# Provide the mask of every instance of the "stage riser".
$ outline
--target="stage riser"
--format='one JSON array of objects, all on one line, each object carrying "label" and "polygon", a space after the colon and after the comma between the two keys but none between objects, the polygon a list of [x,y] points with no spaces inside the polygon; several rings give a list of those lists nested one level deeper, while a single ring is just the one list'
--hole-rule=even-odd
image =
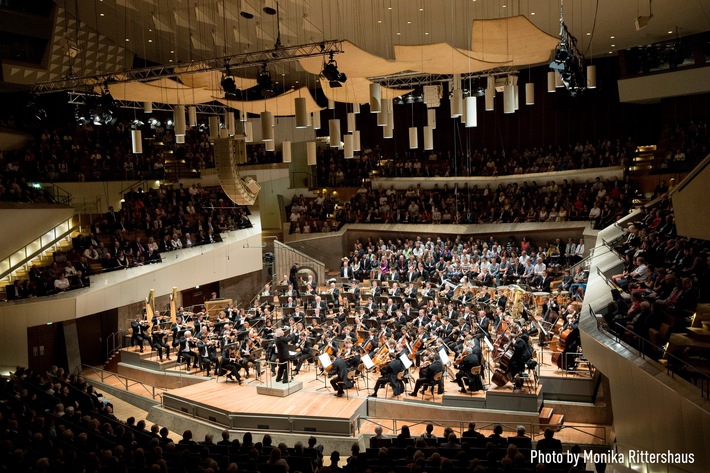
[{"label": "stage riser", "polygon": [[386,418],[409,419],[442,422],[462,422],[465,427],[469,421],[474,420],[483,424],[487,422],[505,422],[527,424],[534,424],[538,422],[538,412],[521,412],[494,410],[482,408],[471,408],[451,407],[415,402],[381,399],[369,399],[367,403],[367,415],[371,418]]},{"label": "stage riser", "polygon": [[[174,397],[167,393],[163,399],[163,407],[173,410],[177,413],[229,428],[247,431],[264,431],[290,433],[323,434],[338,436],[352,436],[355,430],[355,422],[348,419],[332,419],[311,417],[254,415],[242,414],[231,414],[225,411],[211,409],[183,398]],[[355,415],[362,416],[366,414],[365,403]],[[274,402],[288,402],[286,401],[278,401]]]},{"label": "stage riser", "polygon": [[553,408],[555,413],[564,415],[565,422],[567,422],[602,425],[611,425],[613,422],[613,413],[611,407],[604,404],[594,405],[585,403],[581,403],[557,401],[549,401],[545,399],[545,407]]},{"label": "stage riser", "polygon": [[545,401],[551,400],[575,402],[593,403],[600,376],[598,370],[593,378],[559,377],[551,377],[541,376],[540,381]]},{"label": "stage riser", "polygon": [[269,381],[268,383],[257,385],[257,394],[279,397],[286,397],[303,389],[303,383],[300,381],[293,381],[292,379],[290,383],[284,383],[273,381]]},{"label": "stage riser", "polygon": [[170,361],[160,362],[156,352],[151,353],[150,349],[146,348],[143,353],[126,350],[121,351],[121,362],[127,364],[157,370],[162,370],[176,367],[175,357]]},{"label": "stage riser", "polygon": [[500,392],[493,390],[487,391],[485,408],[492,410],[517,411],[537,414],[542,407],[543,399],[543,394],[542,389],[537,389],[537,395],[523,392],[512,392],[504,391]]},{"label": "stage riser", "polygon": [[[255,441],[261,441],[263,434],[269,433],[275,443],[284,442],[288,445],[294,445],[298,440],[306,444],[309,437],[314,434],[318,439],[318,443],[324,446],[326,453],[335,450],[347,453],[354,442],[358,442],[363,450],[366,446],[366,439],[361,434],[355,437],[345,436],[331,436],[325,433],[325,429],[316,432],[294,433],[285,433],[270,430],[266,431],[253,428],[230,428],[231,438],[241,440],[246,430],[253,433]],[[203,439],[206,433],[211,433],[216,438],[220,438],[223,427],[198,418],[189,417],[158,406],[156,406],[149,411],[148,420],[166,427],[175,433],[180,433],[187,429],[192,431],[195,439]]]},{"label": "stage riser", "polygon": [[119,374],[138,381],[161,388],[170,389],[187,386],[207,381],[210,379],[203,376],[182,375],[173,371],[165,371],[157,370],[152,367],[137,366],[133,364],[126,363],[122,361],[117,366]]}]

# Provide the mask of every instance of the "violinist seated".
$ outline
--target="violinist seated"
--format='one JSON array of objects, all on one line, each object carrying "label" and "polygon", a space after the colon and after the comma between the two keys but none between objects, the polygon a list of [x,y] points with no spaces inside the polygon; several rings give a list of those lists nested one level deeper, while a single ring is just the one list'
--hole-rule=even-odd
[{"label": "violinist seated", "polygon": [[343,358],[331,356],[331,360],[332,364],[329,368],[328,377],[331,377],[330,384],[336,392],[336,397],[342,397],[344,393],[344,389],[348,389],[352,387],[352,383],[348,376],[349,369],[346,362]]},{"label": "violinist seated", "polygon": [[153,327],[151,334],[151,344],[152,348],[156,350],[158,354],[159,358],[162,363],[163,360],[163,349],[166,351],[167,360],[170,360],[170,348],[165,341],[167,330],[163,330],[158,327]]},{"label": "violinist seated", "polygon": [[369,397],[377,397],[377,391],[388,383],[392,386],[394,397],[398,396],[404,392],[404,384],[403,380],[398,379],[398,374],[406,371],[403,362],[399,358],[395,358],[380,369],[381,377],[377,379],[374,387],[374,391]]},{"label": "violinist seated", "polygon": [[547,270],[543,270],[541,274],[534,276],[530,284],[533,291],[536,292],[545,292],[549,293],[551,290],[551,286],[552,278],[548,275]]},{"label": "violinist seated", "polygon": [[261,361],[255,357],[255,351],[259,350],[260,341],[255,331],[251,330],[243,341],[240,347],[240,353],[242,360],[242,364],[245,370],[245,377],[249,378],[249,363],[253,364],[257,373],[257,377],[261,376]]},{"label": "violinist seated", "polygon": [[215,342],[209,340],[207,334],[202,334],[200,341],[198,341],[197,346],[198,352],[199,352],[200,368],[206,370],[206,375],[209,376],[212,368],[217,366],[218,360]]},{"label": "violinist seated", "polygon": [[[411,396],[416,397],[419,390],[424,385],[431,386],[431,390],[433,394],[435,381],[434,378],[436,374],[443,372],[443,366],[439,357],[433,353],[426,353],[422,358],[420,366],[419,377],[415,384],[413,391],[408,394]],[[437,382],[438,388],[438,394],[444,394],[443,377]]]},{"label": "violinist seated", "polygon": [[242,384],[242,380],[239,371],[245,364],[235,344],[231,345],[227,346],[223,349],[217,374],[221,375],[227,372],[226,376],[227,380],[232,380],[236,379],[239,384]]},{"label": "violinist seated", "polygon": [[193,347],[195,347],[197,341],[192,337],[192,333],[189,330],[184,332],[184,336],[178,340],[179,350],[179,356],[184,360],[186,359],[187,364],[187,368],[190,369],[192,362],[192,366],[197,366],[199,357],[197,353],[193,351]]},{"label": "violinist seated", "polygon": [[138,344],[141,354],[144,350],[143,343],[146,340],[150,340],[150,338],[146,332],[147,328],[148,321],[142,319],[141,315],[136,315],[135,320],[131,322],[132,335],[131,336],[131,347],[135,346],[135,344]]},{"label": "violinist seated", "polygon": [[352,369],[356,369],[360,364],[361,358],[358,352],[354,347],[354,343],[350,340],[346,340],[343,345],[343,347],[340,351],[339,355],[347,364],[348,368]]},{"label": "violinist seated", "polygon": [[312,361],[313,359],[312,345],[309,339],[306,331],[302,331],[299,336],[299,340],[296,345],[297,359],[297,363],[293,373],[296,376],[299,372],[303,363],[307,361]]},{"label": "violinist seated", "polygon": [[467,393],[467,388],[471,392],[476,392],[485,388],[483,386],[480,373],[476,375],[471,374],[471,369],[477,366],[481,366],[480,360],[473,352],[472,347],[466,346],[463,350],[462,355],[456,360],[458,365],[459,370],[456,375],[456,381],[460,388],[460,393]]}]

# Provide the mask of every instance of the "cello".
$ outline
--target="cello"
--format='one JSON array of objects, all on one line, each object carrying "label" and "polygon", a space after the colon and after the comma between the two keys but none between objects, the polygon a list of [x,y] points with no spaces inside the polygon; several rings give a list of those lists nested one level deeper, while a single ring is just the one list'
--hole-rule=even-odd
[{"label": "cello", "polygon": [[564,369],[564,365],[566,364],[564,360],[564,353],[569,335],[573,332],[573,327],[569,327],[560,333],[555,348],[555,350],[552,354],[551,361],[558,366],[559,369]]},{"label": "cello", "polygon": [[506,346],[501,357],[500,358],[496,369],[492,378],[492,382],[494,383],[499,387],[505,386],[510,380],[509,372],[510,368],[510,362],[514,354],[514,345],[512,339]]}]

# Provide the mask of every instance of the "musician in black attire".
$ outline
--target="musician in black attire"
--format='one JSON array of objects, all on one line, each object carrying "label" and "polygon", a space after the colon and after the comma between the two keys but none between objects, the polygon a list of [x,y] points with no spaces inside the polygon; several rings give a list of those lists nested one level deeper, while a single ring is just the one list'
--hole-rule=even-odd
[{"label": "musician in black attire", "polygon": [[163,349],[165,349],[167,360],[170,360],[170,347],[166,344],[164,339],[165,335],[161,329],[154,327],[151,334],[151,344],[152,348],[156,350],[158,354],[159,358],[162,363],[163,359]]},{"label": "musician in black attire", "polygon": [[480,366],[480,360],[473,352],[472,348],[467,346],[463,350],[462,354],[464,357],[458,366],[459,370],[456,376],[456,381],[460,388],[460,393],[467,393],[466,384],[471,392],[475,392],[484,389],[483,386],[480,374],[476,375],[471,374],[471,369],[477,366]]},{"label": "musician in black attire", "polygon": [[565,340],[565,346],[561,355],[561,360],[560,367],[563,369],[574,370],[576,366],[576,356],[567,355],[570,353],[577,353],[581,343],[580,334],[578,326],[579,318],[579,314],[575,312],[573,308],[568,310],[566,316],[566,320],[559,333],[565,333],[568,329],[570,331]]},{"label": "musician in black attire", "polygon": [[516,375],[524,371],[526,362],[531,359],[532,351],[528,342],[529,339],[527,335],[523,334],[517,337],[513,345],[513,354],[509,363],[509,369],[508,373],[510,379],[515,378]]},{"label": "musician in black attire", "polygon": [[190,331],[185,331],[183,338],[178,339],[179,350],[179,354],[184,360],[187,356],[187,369],[191,369],[191,361],[193,366],[197,366],[199,357],[198,354],[192,351],[192,345],[196,342]]},{"label": "musician in black attire", "polygon": [[143,343],[144,340],[150,340],[150,338],[145,332],[145,327],[143,323],[147,322],[142,320],[140,315],[136,315],[135,320],[131,322],[132,335],[131,338],[131,346],[133,346],[137,343],[139,346],[141,354],[144,350]]},{"label": "musician in black attire", "polygon": [[332,364],[330,368],[328,376],[331,377],[330,384],[336,392],[336,397],[343,397],[344,389],[348,389],[352,387],[352,383],[348,378],[348,367],[345,361],[339,357],[331,357]]},{"label": "musician in black attire", "polygon": [[302,331],[299,336],[299,341],[296,347],[299,354],[297,357],[298,361],[293,374],[296,375],[298,374],[302,365],[306,361],[313,360],[312,345],[305,331]]},{"label": "musician in black attire", "polygon": [[220,362],[220,369],[218,374],[222,374],[224,371],[228,371],[227,378],[229,381],[235,378],[240,385],[242,382],[239,372],[240,368],[244,367],[239,353],[235,344],[232,344],[225,347],[222,352],[222,356]]},{"label": "musician in black attire", "polygon": [[[419,390],[424,384],[430,385],[433,393],[434,387],[434,378],[436,374],[443,372],[443,366],[439,357],[434,354],[429,354],[424,356],[421,362],[422,365],[428,365],[425,367],[420,369],[420,378],[416,381],[414,389],[409,395],[416,397]],[[443,382],[438,382],[439,391],[438,394],[443,394]]]},{"label": "musician in black attire", "polygon": [[201,368],[205,369],[208,377],[212,367],[216,367],[218,361],[215,343],[214,341],[209,341],[206,335],[202,335],[201,340],[197,343],[197,347],[200,358]]},{"label": "musician in black attire", "polygon": [[283,329],[278,328],[275,333],[275,344],[277,357],[279,362],[276,382],[289,383],[289,376],[288,371],[290,358],[289,353],[289,343],[295,338],[293,334],[285,337]]},{"label": "musician in black attire", "polygon": [[404,365],[399,358],[395,358],[386,365],[381,368],[380,372],[382,376],[378,378],[374,387],[374,391],[369,397],[377,397],[377,391],[388,383],[390,383],[393,389],[393,394],[398,397],[404,390],[404,384],[402,380],[397,379],[399,373],[405,371]]}]

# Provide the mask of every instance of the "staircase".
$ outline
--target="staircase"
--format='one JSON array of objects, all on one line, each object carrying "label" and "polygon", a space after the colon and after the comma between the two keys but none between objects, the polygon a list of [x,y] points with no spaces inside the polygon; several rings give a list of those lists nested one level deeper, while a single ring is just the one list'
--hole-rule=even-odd
[{"label": "staircase", "polygon": [[636,152],[629,167],[630,172],[640,172],[647,173],[653,170],[656,159],[655,153],[656,155],[657,145],[645,145],[636,147]]},{"label": "staircase", "polygon": [[540,410],[539,417],[539,424],[547,426],[555,431],[559,431],[564,422],[564,415],[560,414],[555,414],[553,408],[548,407],[544,407]]}]

